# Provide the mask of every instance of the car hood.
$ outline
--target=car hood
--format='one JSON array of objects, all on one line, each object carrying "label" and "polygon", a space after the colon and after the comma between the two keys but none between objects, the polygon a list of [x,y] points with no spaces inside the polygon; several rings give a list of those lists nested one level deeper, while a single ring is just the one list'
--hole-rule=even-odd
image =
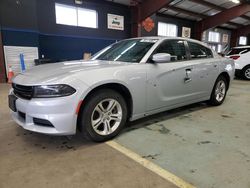
[{"label": "car hood", "polygon": [[127,63],[121,62],[104,61],[100,60],[94,60],[86,61],[80,60],[78,61],[71,61],[56,63],[47,64],[43,65],[36,66],[31,69],[19,74],[14,78],[13,82],[18,84],[27,85],[35,85],[48,84],[66,83],[73,79],[78,79],[74,75],[87,71],[91,71],[96,69],[111,68],[127,65]]}]

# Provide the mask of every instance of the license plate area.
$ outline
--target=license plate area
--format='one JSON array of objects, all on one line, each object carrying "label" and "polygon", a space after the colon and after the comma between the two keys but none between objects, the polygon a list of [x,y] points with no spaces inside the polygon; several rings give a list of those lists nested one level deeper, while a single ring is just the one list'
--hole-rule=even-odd
[{"label": "license plate area", "polygon": [[8,98],[9,107],[12,111],[16,112],[17,111],[16,107],[16,103],[17,97],[14,95],[9,95]]}]

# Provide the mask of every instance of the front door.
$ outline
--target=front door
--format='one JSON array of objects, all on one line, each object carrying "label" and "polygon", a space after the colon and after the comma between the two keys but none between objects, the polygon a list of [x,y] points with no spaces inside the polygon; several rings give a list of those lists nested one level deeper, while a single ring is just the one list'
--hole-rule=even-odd
[{"label": "front door", "polygon": [[156,110],[168,106],[170,107],[176,105],[192,100],[195,100],[199,94],[199,89],[195,88],[194,81],[197,79],[198,71],[196,67],[196,64],[191,61],[188,61],[188,57],[187,52],[184,41],[180,40],[166,40],[156,49],[152,55],[158,53],[168,53],[172,56],[170,62],[160,63],[148,63],[147,66],[147,111]]}]

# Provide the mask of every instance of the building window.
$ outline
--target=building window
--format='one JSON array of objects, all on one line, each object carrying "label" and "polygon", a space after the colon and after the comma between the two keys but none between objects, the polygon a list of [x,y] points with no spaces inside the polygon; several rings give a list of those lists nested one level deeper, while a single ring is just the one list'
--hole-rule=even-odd
[{"label": "building window", "polygon": [[96,11],[94,10],[89,9],[81,8],[70,6],[65,5],[56,3],[55,5],[56,17],[56,23],[59,24],[76,26],[94,28],[98,28],[98,15]]},{"label": "building window", "polygon": [[222,52],[222,45],[220,44],[218,44],[217,48],[217,52],[220,53]]},{"label": "building window", "polygon": [[57,24],[61,24],[68,25],[77,26],[77,12],[75,7],[59,4],[55,4],[56,18],[56,22]]},{"label": "building window", "polygon": [[164,23],[162,22],[158,22],[158,36],[169,36],[176,37],[177,35],[177,26],[173,24]]},{"label": "building window", "polygon": [[211,31],[209,32],[208,41],[211,42],[220,42],[220,33]]},{"label": "building window", "polygon": [[78,26],[94,28],[95,28],[99,27],[96,25],[98,25],[97,21],[98,19],[97,12],[94,10],[80,8],[76,9],[79,11],[77,11],[78,19]]},{"label": "building window", "polygon": [[247,38],[248,37],[242,36],[240,37],[239,38],[239,45],[246,45],[247,43]]}]

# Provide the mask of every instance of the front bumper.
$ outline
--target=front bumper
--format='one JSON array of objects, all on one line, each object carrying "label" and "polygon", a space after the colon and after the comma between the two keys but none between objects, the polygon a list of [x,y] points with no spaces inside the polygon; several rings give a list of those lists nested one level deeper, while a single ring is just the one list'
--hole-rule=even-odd
[{"label": "front bumper", "polygon": [[[30,100],[19,98],[16,101],[16,107],[17,111],[15,112],[11,111],[14,121],[25,129],[35,132],[53,135],[72,135],[76,133],[77,115],[75,112],[79,101],[77,94],[73,94],[73,95],[65,97],[51,98],[34,98]],[[39,124],[35,123],[35,119],[45,120],[46,122],[50,122],[52,126],[46,126]],[[10,91],[10,94],[13,94],[13,91]]]}]

